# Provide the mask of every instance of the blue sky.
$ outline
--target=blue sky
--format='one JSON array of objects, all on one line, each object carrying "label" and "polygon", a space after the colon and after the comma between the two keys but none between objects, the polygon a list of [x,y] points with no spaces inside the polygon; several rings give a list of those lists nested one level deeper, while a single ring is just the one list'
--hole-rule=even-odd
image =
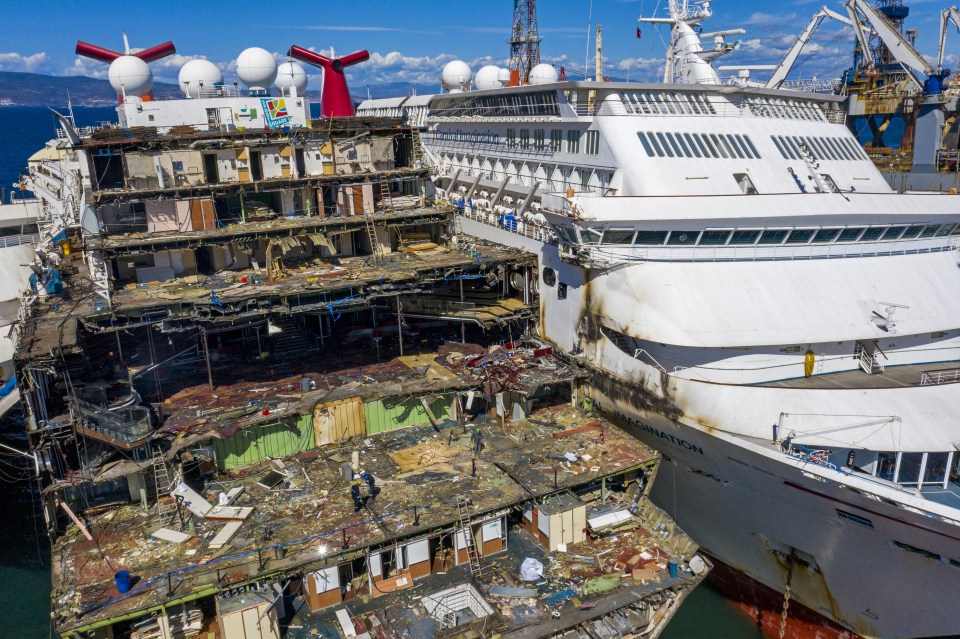
[{"label": "blue sky", "polygon": [[[506,65],[513,2],[509,0],[390,1],[384,0],[355,0],[343,3],[290,1],[275,3],[235,0],[231,2],[107,2],[50,0],[42,3],[6,2],[3,11],[4,35],[0,45],[0,70],[105,77],[107,65],[73,55],[77,38],[118,50],[122,48],[121,31],[126,30],[132,47],[147,47],[171,38],[177,47],[177,56],[152,64],[157,79],[173,81],[180,66],[189,58],[204,57],[222,66],[228,79],[233,76],[230,64],[244,47],[259,46],[276,53],[279,59],[292,43],[324,52],[332,46],[342,54],[365,48],[371,52],[371,60],[347,72],[355,94],[364,86],[392,81],[437,82],[440,68],[450,59],[464,59],[476,70],[485,63]],[[638,16],[665,15],[666,0],[592,0],[568,0],[538,0],[538,11],[543,61],[566,66],[569,74],[582,73],[587,46],[587,25],[603,24],[605,74],[620,78],[655,80],[662,65],[666,27],[644,26],[641,40],[635,37]],[[714,0],[714,17],[705,25],[708,30],[745,27],[740,50],[723,59],[723,64],[775,64],[824,1],[820,0]],[[795,72],[797,77],[835,77],[848,66],[852,46],[850,33],[827,21]],[[938,13],[950,0],[906,0],[912,9],[908,25],[919,31],[918,49],[929,56],[935,55]],[[951,52],[960,51],[960,33],[948,35],[948,62],[957,59]],[[842,3],[832,0],[827,5],[842,13]],[[591,41],[589,69],[594,66]]]}]

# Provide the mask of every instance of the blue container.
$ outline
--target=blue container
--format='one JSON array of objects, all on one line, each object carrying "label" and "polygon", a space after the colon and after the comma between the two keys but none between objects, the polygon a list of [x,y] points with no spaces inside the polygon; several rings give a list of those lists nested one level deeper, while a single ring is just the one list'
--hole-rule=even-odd
[{"label": "blue container", "polygon": [[675,562],[668,562],[668,566],[670,578],[676,579],[678,575],[678,564]]},{"label": "blue container", "polygon": [[120,594],[124,594],[130,591],[131,585],[130,572],[126,570],[115,572],[115,581],[117,589]]}]

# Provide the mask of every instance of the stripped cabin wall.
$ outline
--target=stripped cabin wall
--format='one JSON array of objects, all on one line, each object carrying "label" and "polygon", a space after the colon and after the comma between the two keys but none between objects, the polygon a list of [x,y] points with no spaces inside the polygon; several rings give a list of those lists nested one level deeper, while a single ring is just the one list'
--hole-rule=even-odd
[{"label": "stripped cabin wall", "polygon": [[215,455],[218,469],[222,471],[259,462],[267,458],[282,457],[305,451],[314,447],[313,437],[312,420],[310,415],[300,416],[297,421],[279,422],[236,431],[230,438],[215,440]]}]

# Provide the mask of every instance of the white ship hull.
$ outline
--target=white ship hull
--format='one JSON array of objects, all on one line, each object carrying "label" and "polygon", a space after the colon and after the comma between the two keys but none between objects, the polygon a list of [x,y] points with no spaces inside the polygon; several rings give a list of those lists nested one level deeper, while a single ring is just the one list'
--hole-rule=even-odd
[{"label": "white ship hull", "polygon": [[[598,383],[592,392],[602,408],[629,424],[637,437],[664,453],[651,496],[708,553],[757,582],[782,593],[787,582],[790,548],[798,549],[790,582],[792,599],[862,637],[893,638],[957,636],[960,624],[953,602],[960,589],[960,566],[895,547],[894,541],[921,548],[958,548],[960,529],[955,525],[869,498],[837,482],[806,472],[803,465],[782,461],[753,444],[721,432],[682,423],[641,407],[648,399],[631,400],[631,393],[616,381]],[[611,384],[617,387],[616,398],[611,397]]]}]

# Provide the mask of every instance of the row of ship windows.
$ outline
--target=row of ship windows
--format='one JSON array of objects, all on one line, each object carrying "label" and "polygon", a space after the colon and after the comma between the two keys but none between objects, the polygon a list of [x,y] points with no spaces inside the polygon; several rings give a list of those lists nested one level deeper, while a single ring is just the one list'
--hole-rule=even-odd
[{"label": "row of ship windows", "polygon": [[759,159],[761,157],[748,135],[653,132],[638,131],[637,135],[648,157],[675,157]]},{"label": "row of ship windows", "polygon": [[[506,134],[506,147],[512,148],[544,150],[548,147],[544,129],[533,129],[533,136],[530,135],[530,129],[519,129],[519,136],[516,129],[508,128]],[[587,155],[598,155],[600,146],[599,130],[588,130],[582,134],[577,130],[568,130],[566,137],[566,153],[580,153],[580,139],[584,137],[584,148]],[[553,152],[560,152],[563,144],[563,130],[553,128],[550,132],[549,149]]]},{"label": "row of ship windows", "polygon": [[492,95],[475,95],[468,93],[457,94],[453,97],[440,97],[430,104],[431,115],[435,117],[459,117],[474,116],[497,117],[528,116],[559,116],[559,107],[556,93],[552,91]]},{"label": "row of ship windows", "polygon": [[786,136],[771,136],[771,140],[785,159],[803,160],[806,155],[810,155],[814,160],[846,160],[857,161],[869,159],[859,145],[849,138],[829,138]]},{"label": "row of ship windows", "polygon": [[[585,228],[580,229],[581,244],[663,246],[705,246],[788,245],[886,241],[947,236],[960,229],[956,224],[929,225],[830,228],[810,229],[768,229],[685,231],[640,231],[625,229],[610,229],[604,230]],[[572,229],[557,227],[558,234],[569,243],[577,243]]]}]

